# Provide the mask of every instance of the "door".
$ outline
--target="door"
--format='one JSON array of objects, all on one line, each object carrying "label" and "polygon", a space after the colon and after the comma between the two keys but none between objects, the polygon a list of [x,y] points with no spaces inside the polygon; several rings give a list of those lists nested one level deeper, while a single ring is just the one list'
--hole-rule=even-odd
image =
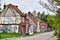
[{"label": "door", "polygon": [[33,33],[33,25],[31,23],[29,26],[29,35],[32,35]]}]

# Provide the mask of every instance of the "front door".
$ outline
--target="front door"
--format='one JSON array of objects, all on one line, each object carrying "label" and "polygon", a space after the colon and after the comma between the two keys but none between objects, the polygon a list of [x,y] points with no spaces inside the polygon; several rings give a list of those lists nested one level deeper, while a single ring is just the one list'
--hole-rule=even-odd
[{"label": "front door", "polygon": [[31,23],[29,26],[29,35],[32,35],[33,33],[33,25]]}]

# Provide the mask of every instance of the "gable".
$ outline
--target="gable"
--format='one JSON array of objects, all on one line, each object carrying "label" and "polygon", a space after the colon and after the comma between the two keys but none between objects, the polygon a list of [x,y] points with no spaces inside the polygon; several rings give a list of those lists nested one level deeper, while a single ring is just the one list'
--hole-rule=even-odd
[{"label": "gable", "polygon": [[28,15],[27,17],[29,20],[29,22],[34,24],[35,25],[36,25],[33,21]]},{"label": "gable", "polygon": [[18,16],[21,16],[14,8],[12,9],[15,14],[16,18]]},{"label": "gable", "polygon": [[21,17],[19,13],[13,8],[8,8],[7,13],[6,11],[5,17],[13,17],[17,18],[21,20]]},{"label": "gable", "polygon": [[13,12],[12,8],[8,8],[7,13],[6,11],[5,17],[14,17],[15,15]]},{"label": "gable", "polygon": [[21,21],[21,17],[19,13],[17,12],[16,11],[16,10],[11,7],[9,7],[5,10],[2,11],[4,12],[0,15],[2,16],[0,17],[3,22],[1,23],[4,24],[11,24],[15,23],[19,24]]}]

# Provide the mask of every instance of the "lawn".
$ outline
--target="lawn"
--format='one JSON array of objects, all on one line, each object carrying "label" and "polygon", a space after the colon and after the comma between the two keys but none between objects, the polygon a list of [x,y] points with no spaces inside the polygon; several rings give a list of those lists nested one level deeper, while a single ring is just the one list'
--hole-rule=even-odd
[{"label": "lawn", "polygon": [[0,39],[7,38],[19,37],[22,35],[18,33],[0,33]]}]

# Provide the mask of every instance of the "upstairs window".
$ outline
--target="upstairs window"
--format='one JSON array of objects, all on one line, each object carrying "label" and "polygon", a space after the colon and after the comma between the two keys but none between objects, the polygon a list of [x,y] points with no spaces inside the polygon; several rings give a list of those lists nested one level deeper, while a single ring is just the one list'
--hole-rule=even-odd
[{"label": "upstairs window", "polygon": [[14,22],[14,18],[12,17],[8,17],[8,23],[11,24]]},{"label": "upstairs window", "polygon": [[22,17],[22,21],[24,24],[25,20],[25,19],[26,18]]}]

